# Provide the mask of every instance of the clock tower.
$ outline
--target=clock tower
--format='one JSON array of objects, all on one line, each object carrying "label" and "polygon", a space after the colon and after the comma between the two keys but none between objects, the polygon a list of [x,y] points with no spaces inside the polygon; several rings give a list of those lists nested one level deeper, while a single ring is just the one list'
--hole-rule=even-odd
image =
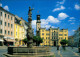
[{"label": "clock tower", "polygon": [[39,36],[39,31],[41,27],[40,15],[37,15],[37,19],[36,26],[36,36]]}]

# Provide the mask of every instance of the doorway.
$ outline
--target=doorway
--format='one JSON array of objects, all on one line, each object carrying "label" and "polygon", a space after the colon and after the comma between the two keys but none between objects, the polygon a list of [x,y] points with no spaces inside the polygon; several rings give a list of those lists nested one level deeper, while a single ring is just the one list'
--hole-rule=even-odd
[{"label": "doorway", "polygon": [[56,46],[56,41],[54,41],[54,46]]}]

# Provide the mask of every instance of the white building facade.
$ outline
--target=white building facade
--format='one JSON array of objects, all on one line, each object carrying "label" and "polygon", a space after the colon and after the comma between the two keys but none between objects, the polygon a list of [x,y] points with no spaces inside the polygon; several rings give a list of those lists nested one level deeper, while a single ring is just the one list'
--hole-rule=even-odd
[{"label": "white building facade", "polygon": [[74,46],[78,47],[79,46],[80,34],[80,26],[75,32],[73,36],[74,42]]}]

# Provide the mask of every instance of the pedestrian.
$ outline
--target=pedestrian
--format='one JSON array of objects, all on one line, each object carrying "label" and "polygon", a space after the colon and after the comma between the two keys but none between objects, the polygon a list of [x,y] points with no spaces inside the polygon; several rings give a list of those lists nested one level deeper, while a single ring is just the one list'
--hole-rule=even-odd
[{"label": "pedestrian", "polygon": [[9,44],[8,45],[9,47]]},{"label": "pedestrian", "polygon": [[73,45],[72,48],[73,50]]},{"label": "pedestrian", "polygon": [[57,45],[57,50],[59,50],[59,45]]}]

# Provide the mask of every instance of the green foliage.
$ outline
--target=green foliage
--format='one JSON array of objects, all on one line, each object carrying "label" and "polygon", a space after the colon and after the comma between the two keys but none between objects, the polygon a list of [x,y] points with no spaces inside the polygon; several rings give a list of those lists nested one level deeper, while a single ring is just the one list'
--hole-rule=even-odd
[{"label": "green foliage", "polygon": [[16,37],[15,41],[19,41],[18,40]]},{"label": "green foliage", "polygon": [[26,44],[28,40],[26,39],[28,38],[24,38],[22,41]]},{"label": "green foliage", "polygon": [[60,41],[61,45],[64,45],[68,44],[68,40],[64,39]]},{"label": "green foliage", "polygon": [[33,42],[36,42],[36,45],[39,46],[41,42],[42,44],[43,40],[40,36],[34,36],[33,38]]}]

